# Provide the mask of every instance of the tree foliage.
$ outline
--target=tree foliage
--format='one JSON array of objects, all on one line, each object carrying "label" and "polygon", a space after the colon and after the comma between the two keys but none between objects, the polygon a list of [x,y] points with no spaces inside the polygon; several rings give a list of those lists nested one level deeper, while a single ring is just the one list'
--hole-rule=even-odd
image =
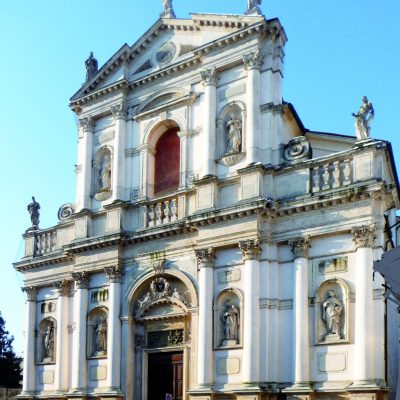
[{"label": "tree foliage", "polygon": [[5,321],[0,312],[0,386],[10,388],[16,388],[20,387],[21,375],[22,368],[21,367],[21,361],[22,359],[15,354],[12,344],[14,340],[14,337],[10,335],[5,326]]}]

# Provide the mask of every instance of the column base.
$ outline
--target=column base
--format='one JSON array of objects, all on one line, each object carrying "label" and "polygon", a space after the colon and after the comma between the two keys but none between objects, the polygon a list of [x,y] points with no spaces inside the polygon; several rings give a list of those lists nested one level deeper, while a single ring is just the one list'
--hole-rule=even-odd
[{"label": "column base", "polygon": [[[305,399],[310,397],[307,395],[314,392],[309,382],[300,382],[298,383],[294,383],[293,385],[282,390],[283,393],[294,394],[300,394],[298,395],[304,394],[306,395]],[[304,398],[302,397],[297,397],[300,398]]]},{"label": "column base", "polygon": [[365,391],[375,390],[379,390],[383,389],[379,386],[378,386],[375,380],[360,380],[353,382],[348,388],[349,391]]},{"label": "column base", "polygon": [[35,396],[36,392],[27,391],[23,391],[18,395],[14,397],[17,399],[25,399],[23,400],[33,399]]}]

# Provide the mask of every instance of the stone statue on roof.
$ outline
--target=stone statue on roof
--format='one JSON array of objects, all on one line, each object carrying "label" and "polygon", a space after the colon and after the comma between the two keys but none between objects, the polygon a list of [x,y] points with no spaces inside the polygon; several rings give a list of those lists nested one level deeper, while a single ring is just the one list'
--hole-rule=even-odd
[{"label": "stone statue on roof", "polygon": [[30,229],[37,230],[39,226],[40,211],[39,213],[40,208],[40,204],[36,201],[34,196],[32,196],[32,201],[27,207],[27,209],[30,215],[32,226]]},{"label": "stone statue on roof", "polygon": [[94,52],[90,52],[90,54],[88,58],[85,62],[86,74],[86,81],[90,80],[97,72],[98,70],[98,62],[96,58],[94,58],[93,53]]},{"label": "stone statue on roof", "polygon": [[172,0],[162,0],[163,8],[163,12],[161,13],[161,17],[170,18],[175,18],[175,14],[173,9]]},{"label": "stone statue on roof", "polygon": [[262,2],[262,0],[247,0],[247,12],[254,11],[252,10],[258,9]]},{"label": "stone statue on roof", "polygon": [[362,96],[362,104],[357,114],[352,114],[353,117],[355,117],[355,126],[357,138],[357,141],[368,140],[370,137],[370,130],[371,130],[370,126],[371,122],[374,117],[375,113],[372,103],[368,100],[366,96]]}]

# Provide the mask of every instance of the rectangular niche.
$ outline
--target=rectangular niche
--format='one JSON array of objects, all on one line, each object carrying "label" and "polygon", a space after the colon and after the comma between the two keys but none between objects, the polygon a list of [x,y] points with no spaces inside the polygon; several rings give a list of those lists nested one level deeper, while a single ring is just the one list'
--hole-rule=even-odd
[{"label": "rectangular niche", "polygon": [[318,272],[320,275],[340,273],[343,273],[348,271],[348,257],[337,257],[333,258],[329,258],[321,260],[316,261],[317,264]]}]

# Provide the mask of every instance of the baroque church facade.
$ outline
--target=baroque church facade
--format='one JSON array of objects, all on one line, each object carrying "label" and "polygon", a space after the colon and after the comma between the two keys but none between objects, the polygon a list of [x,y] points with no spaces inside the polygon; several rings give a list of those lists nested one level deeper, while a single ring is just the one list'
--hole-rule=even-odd
[{"label": "baroque church facade", "polygon": [[367,99],[356,116],[357,138],[306,130],[292,105],[282,100],[282,85],[286,35],[278,19],[267,19],[261,14],[258,1],[249,1],[245,15],[191,14],[189,19],[177,19],[169,0],[160,19],[132,46],[124,45],[100,70],[92,54],[86,62],[87,81],[71,99],[70,107],[78,117],[78,150],[76,202],[60,207],[58,225],[41,230],[38,226],[38,202],[31,203],[32,226],[25,234],[25,256],[14,267],[24,274],[26,301],[24,376],[21,398],[99,398],[135,400],[222,399],[385,399],[388,395],[385,318],[382,281],[373,278],[372,261],[380,258],[385,245],[385,213],[392,222],[399,204],[397,179],[390,143],[370,139],[367,112],[374,111]]}]

